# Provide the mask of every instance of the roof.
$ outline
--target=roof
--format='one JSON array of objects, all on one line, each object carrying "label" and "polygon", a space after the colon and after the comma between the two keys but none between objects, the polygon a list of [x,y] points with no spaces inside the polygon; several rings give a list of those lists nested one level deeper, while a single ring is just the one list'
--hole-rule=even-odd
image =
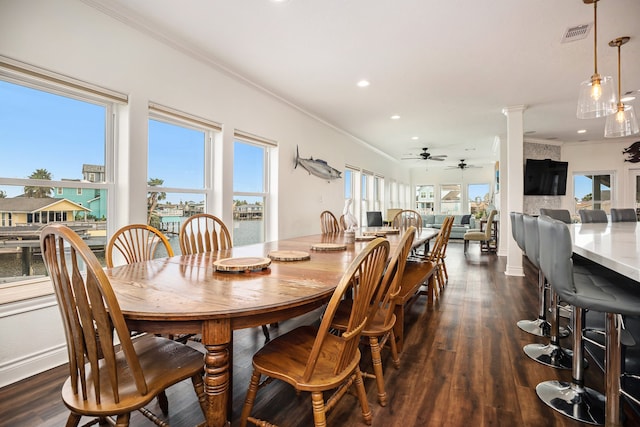
[{"label": "roof", "polygon": [[[15,197],[13,198],[0,198],[0,212],[22,212],[26,213],[42,211],[55,210],[56,204],[59,210],[77,210],[92,211],[85,207],[66,199],[48,198]],[[71,209],[67,208],[60,209],[63,204],[71,204]]]}]

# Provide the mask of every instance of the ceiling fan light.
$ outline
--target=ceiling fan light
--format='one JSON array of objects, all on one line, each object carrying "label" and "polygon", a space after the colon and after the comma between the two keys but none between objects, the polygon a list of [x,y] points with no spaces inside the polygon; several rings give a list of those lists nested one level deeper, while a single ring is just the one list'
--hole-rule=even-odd
[{"label": "ceiling fan light", "polygon": [[605,130],[604,136],[607,138],[623,137],[638,134],[640,131],[633,106],[620,103],[617,108],[617,113],[606,117]]},{"label": "ceiling fan light", "polygon": [[591,79],[581,83],[577,109],[577,118],[582,119],[590,119],[608,116],[617,112],[616,101],[616,96],[612,78],[609,76],[602,77],[598,74],[594,74]]}]

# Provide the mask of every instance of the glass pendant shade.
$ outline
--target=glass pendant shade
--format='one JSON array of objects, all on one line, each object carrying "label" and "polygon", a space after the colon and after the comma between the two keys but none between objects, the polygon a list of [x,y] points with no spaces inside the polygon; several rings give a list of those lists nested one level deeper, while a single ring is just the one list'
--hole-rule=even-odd
[{"label": "glass pendant shade", "polygon": [[610,138],[630,136],[640,132],[633,106],[620,103],[615,114],[606,117],[605,130],[604,137]]},{"label": "glass pendant shade", "polygon": [[609,76],[602,77],[596,74],[590,79],[581,83],[577,109],[577,118],[582,119],[590,119],[608,116],[617,111],[615,90],[612,78]]}]

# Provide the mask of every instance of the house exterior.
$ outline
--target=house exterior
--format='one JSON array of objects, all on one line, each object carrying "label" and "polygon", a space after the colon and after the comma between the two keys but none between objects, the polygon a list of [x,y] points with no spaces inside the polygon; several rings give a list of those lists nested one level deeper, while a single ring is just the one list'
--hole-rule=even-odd
[{"label": "house exterior", "polygon": [[44,224],[52,222],[73,222],[79,214],[84,218],[90,212],[90,209],[66,199],[50,198],[30,198],[21,196],[12,198],[0,198],[0,227],[14,227],[23,225]]},{"label": "house exterior", "polygon": [[[102,189],[91,189],[75,187],[71,186],[73,182],[81,182],[81,180],[63,179],[63,180],[71,183],[69,187],[56,187],[54,190],[54,197],[58,199],[65,199],[87,208],[91,213],[86,215],[97,220],[104,220],[107,216],[107,203],[106,190]],[[102,165],[83,164],[82,171],[83,176],[82,181],[87,182],[105,182],[105,167]]]}]

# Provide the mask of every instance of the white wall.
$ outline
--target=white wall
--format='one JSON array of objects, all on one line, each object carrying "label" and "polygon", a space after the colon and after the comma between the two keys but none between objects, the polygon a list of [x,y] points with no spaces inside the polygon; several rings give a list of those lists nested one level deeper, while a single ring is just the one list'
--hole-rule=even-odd
[{"label": "white wall", "polygon": [[562,208],[567,209],[574,213],[575,205],[573,199],[573,173],[614,173],[614,178],[612,200],[612,207],[635,207],[635,182],[629,178],[631,173],[640,171],[640,163],[632,163],[624,161],[623,149],[640,139],[640,135],[633,138],[611,139],[592,142],[566,143],[562,145],[562,160],[568,162],[567,195],[562,198]]},{"label": "white wall", "polygon": [[[327,182],[294,167],[296,144],[302,157],[321,158],[340,171],[347,163],[381,174],[388,181],[409,182],[409,172],[401,167],[399,162],[380,154],[354,138],[233,75],[219,70],[212,64],[191,54],[177,50],[77,0],[1,0],[0,5],[0,54],[39,67],[127,94],[130,102],[122,108],[119,133],[123,149],[118,154],[119,168],[125,168],[124,179],[117,187],[118,209],[116,213],[118,225],[146,220],[147,104],[152,101],[223,124],[223,142],[218,163],[223,169],[215,174],[222,180],[222,191],[214,211],[230,223],[232,208],[232,169],[233,130],[237,129],[277,141],[278,187],[276,195],[278,235],[273,238],[283,238],[319,232],[319,213],[326,209],[341,214],[344,205],[342,180]],[[63,345],[61,333],[53,334],[41,325],[58,315],[56,311],[34,307],[20,317],[22,335],[31,346],[0,353],[0,386],[60,363],[55,357],[40,363],[41,351]],[[0,318],[3,344],[12,325],[13,315]],[[17,373],[13,360],[28,368]],[[53,343],[43,341],[45,334],[58,339]]]}]

